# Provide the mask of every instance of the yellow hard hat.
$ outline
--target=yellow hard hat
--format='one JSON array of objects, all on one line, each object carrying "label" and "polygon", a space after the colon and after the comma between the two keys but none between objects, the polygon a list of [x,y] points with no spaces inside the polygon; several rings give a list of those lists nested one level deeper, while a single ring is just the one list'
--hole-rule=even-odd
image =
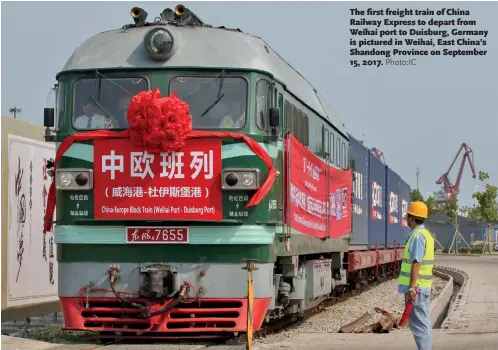
[{"label": "yellow hard hat", "polygon": [[428,208],[426,204],[420,201],[414,201],[409,207],[407,213],[413,216],[423,218],[428,218]]}]

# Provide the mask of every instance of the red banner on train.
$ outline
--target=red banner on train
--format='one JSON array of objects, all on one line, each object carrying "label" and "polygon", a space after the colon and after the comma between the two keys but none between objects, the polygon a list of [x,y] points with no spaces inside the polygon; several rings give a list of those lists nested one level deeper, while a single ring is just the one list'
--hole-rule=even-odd
[{"label": "red banner on train", "polygon": [[95,209],[94,218],[100,219],[204,220],[222,220],[221,165],[221,139],[203,139],[189,140],[184,148],[179,151],[170,153],[164,152],[151,154],[136,146],[126,139],[94,140],[94,199]]},{"label": "red banner on train", "polygon": [[289,194],[286,216],[286,223],[290,223],[291,227],[307,235],[319,238],[327,237],[338,238],[351,232],[351,210],[352,170],[343,171],[327,165],[307,149],[293,136],[289,135],[286,141],[286,151],[288,162],[287,169],[289,173],[286,177]]}]

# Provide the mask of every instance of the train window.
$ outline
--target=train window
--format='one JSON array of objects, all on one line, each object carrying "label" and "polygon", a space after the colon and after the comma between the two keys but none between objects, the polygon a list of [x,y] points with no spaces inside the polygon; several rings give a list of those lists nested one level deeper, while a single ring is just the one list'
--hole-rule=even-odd
[{"label": "train window", "polygon": [[266,130],[266,128],[268,117],[268,112],[271,105],[271,96],[270,83],[266,80],[262,79],[257,82],[256,91],[256,124],[260,130]]},{"label": "train window", "polygon": [[297,111],[296,107],[293,105],[291,105],[292,110],[291,111],[292,115],[291,122],[291,127],[290,129],[292,134],[297,138],[298,138],[297,130],[298,128],[298,122],[297,117],[298,119]]},{"label": "train window", "polygon": [[[278,94],[278,108],[280,111],[280,119],[282,119],[282,115],[284,114],[284,96],[281,95],[283,94]],[[281,122],[280,124],[282,124]]]},{"label": "train window", "polygon": [[303,126],[304,138],[304,144],[305,146],[309,146],[309,120],[307,115],[305,114],[303,114],[303,120],[304,128]]},{"label": "train window", "polygon": [[292,104],[289,103],[288,107],[286,111],[287,127],[288,132],[292,133],[292,125],[293,121],[292,108]]},{"label": "train window", "polygon": [[323,149],[324,159],[327,155],[325,154],[329,152],[329,136],[330,136],[329,132],[325,127],[325,125],[324,124],[322,128],[323,130],[322,138],[323,140]]},{"label": "train window", "polygon": [[139,92],[148,89],[148,81],[140,77],[128,78],[115,78],[81,79],[74,84],[73,99],[73,126],[76,130],[91,129],[125,129],[129,127],[127,120],[127,109],[133,95],[135,95]]},{"label": "train window", "polygon": [[292,113],[291,109],[291,105],[286,99],[285,104],[285,121],[286,121],[285,125],[286,131],[291,131],[291,119]]},{"label": "train window", "polygon": [[347,156],[346,159],[346,168],[352,168],[351,163],[351,156],[352,156],[351,152],[351,148],[349,144],[346,144],[346,148],[345,146]]},{"label": "train window", "polygon": [[303,114],[301,110],[297,110],[297,114],[298,116],[297,121],[298,121],[297,125],[297,129],[296,132],[298,136],[299,141],[304,145],[304,121]]},{"label": "train window", "polygon": [[301,142],[300,131],[300,118],[299,111],[296,107],[293,111],[294,113],[294,117],[293,132],[297,139]]},{"label": "train window", "polygon": [[[218,74],[217,76],[182,76],[173,78],[170,82],[169,93],[176,92],[180,98],[189,104],[192,117],[192,125],[194,129],[241,129],[246,123],[247,97],[248,86],[245,79],[237,77],[224,76],[223,81]],[[220,92],[220,87],[222,81],[221,90]]]},{"label": "train window", "polygon": [[348,146],[348,168],[354,169],[355,167],[355,159],[354,155],[352,151],[352,147],[350,143]]},{"label": "train window", "polygon": [[57,117],[56,123],[57,129],[59,129],[64,125],[65,117],[66,95],[66,86],[65,82],[61,80],[58,84],[58,88],[56,98],[57,103],[56,106],[56,119]]},{"label": "train window", "polygon": [[278,106],[280,113],[280,127],[282,131],[284,123],[283,122],[284,118],[283,119],[284,111],[284,103],[283,96],[282,94],[278,94]]},{"label": "train window", "polygon": [[342,166],[343,168],[347,168],[347,154],[345,144],[346,143],[342,142]]},{"label": "train window", "polygon": [[335,164],[338,166],[340,166],[340,141],[339,137],[336,138],[335,160]]},{"label": "train window", "polygon": [[329,155],[331,162],[335,163],[334,148],[334,134],[332,133],[330,133],[329,151]]}]

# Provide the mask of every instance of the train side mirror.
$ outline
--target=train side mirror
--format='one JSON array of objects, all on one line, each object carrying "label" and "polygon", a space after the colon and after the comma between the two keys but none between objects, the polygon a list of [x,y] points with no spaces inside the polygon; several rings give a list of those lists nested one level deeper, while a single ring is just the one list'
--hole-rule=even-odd
[{"label": "train side mirror", "polygon": [[269,111],[269,124],[272,129],[275,128],[275,129],[279,127],[280,123],[280,121],[279,108],[277,108],[272,107]]},{"label": "train side mirror", "polygon": [[46,128],[50,128],[54,126],[55,124],[55,112],[54,108],[44,108],[44,125]]},{"label": "train side mirror", "polygon": [[269,123],[271,130],[271,134],[273,135],[277,135],[277,130],[280,124],[280,120],[279,109],[273,107],[269,109]]}]

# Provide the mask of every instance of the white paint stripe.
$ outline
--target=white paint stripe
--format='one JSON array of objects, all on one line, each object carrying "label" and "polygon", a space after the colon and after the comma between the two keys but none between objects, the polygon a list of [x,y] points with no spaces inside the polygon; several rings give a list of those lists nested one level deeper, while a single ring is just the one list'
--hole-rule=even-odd
[{"label": "white paint stripe", "polygon": [[[190,236],[190,244],[272,244],[274,239],[274,233],[272,227],[263,227],[259,225],[245,225],[236,227],[230,226],[191,226],[189,234]],[[124,226],[113,226],[101,227],[97,232],[93,226],[86,226],[58,225],[55,229],[55,239],[56,243],[84,244],[92,243],[99,244],[125,244],[124,230]]]},{"label": "white paint stripe", "polygon": [[[94,161],[93,145],[77,143],[74,144],[65,152],[64,157],[69,157],[79,159],[90,162]],[[246,144],[242,143],[238,143],[236,144],[231,144],[223,145],[222,148],[223,159],[227,159],[232,158],[243,156],[253,156],[254,154],[250,148]],[[276,158],[278,154],[278,147],[261,143],[259,143],[268,153],[272,158]],[[59,147],[60,143],[57,143],[56,147]]]},{"label": "white paint stripe", "polygon": [[77,144],[74,144],[65,152],[64,157],[69,157],[84,160],[93,163],[94,159],[93,145],[83,144],[79,143],[75,143]]}]

